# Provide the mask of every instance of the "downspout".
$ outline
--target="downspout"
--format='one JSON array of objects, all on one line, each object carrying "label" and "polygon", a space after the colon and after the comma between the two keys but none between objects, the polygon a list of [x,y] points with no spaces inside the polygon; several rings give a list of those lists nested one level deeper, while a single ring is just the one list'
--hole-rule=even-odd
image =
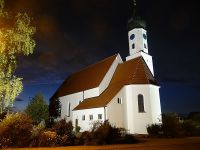
[{"label": "downspout", "polygon": [[84,100],[84,90],[83,92],[83,102]]},{"label": "downspout", "polygon": [[106,121],[107,120],[106,115],[106,109],[104,105],[104,121]]}]

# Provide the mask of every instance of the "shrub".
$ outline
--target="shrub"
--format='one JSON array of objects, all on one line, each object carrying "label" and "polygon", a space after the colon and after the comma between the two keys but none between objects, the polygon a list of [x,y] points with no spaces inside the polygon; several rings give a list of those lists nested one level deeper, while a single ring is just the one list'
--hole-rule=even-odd
[{"label": "shrub", "polygon": [[67,120],[63,119],[53,125],[52,130],[52,131],[56,132],[58,140],[59,141],[57,141],[59,145],[63,146],[70,145],[74,145],[74,143],[75,137],[73,133],[73,129],[72,122],[67,122],[65,121]]},{"label": "shrub", "polygon": [[82,134],[79,139],[79,144],[86,145],[98,145],[109,144],[130,143],[135,143],[138,141],[133,137],[135,136],[130,135],[126,133],[125,134],[125,129],[121,128],[117,128],[112,126],[108,121],[103,122],[105,123],[98,122],[94,122],[91,132],[86,131],[82,133]]},{"label": "shrub", "polygon": [[94,145],[93,140],[92,142],[93,138],[92,132],[86,131],[84,131],[81,135],[78,142],[78,145]]},{"label": "shrub", "polygon": [[154,137],[159,137],[161,135],[162,131],[162,125],[158,124],[152,124],[150,125],[147,126],[147,131],[149,135],[149,136]]},{"label": "shrub", "polygon": [[46,147],[57,146],[57,136],[56,132],[50,130],[46,130],[42,127],[38,125],[39,126],[35,126],[32,131],[32,138],[31,138],[32,140],[30,146],[31,147]]},{"label": "shrub", "polygon": [[52,126],[53,126],[55,122],[54,123],[54,118],[50,117],[49,116],[46,120],[45,118],[45,124],[46,128],[52,128]]},{"label": "shrub", "polygon": [[2,120],[2,122],[0,122],[0,147],[24,147],[29,145],[30,141],[32,126],[32,119],[27,116],[27,115],[19,113],[15,113],[17,114],[8,114],[5,119]]},{"label": "shrub", "polygon": [[119,143],[121,138],[120,129],[115,127],[112,127],[108,121],[105,121],[102,125],[98,127],[96,131],[94,131],[94,140],[95,138],[98,145],[101,144],[99,145],[106,144],[110,144]]},{"label": "shrub", "polygon": [[184,121],[182,125],[183,127],[185,136],[199,136],[200,134],[200,126],[199,128],[197,123],[196,125],[196,122],[191,120],[187,120],[185,121]]},{"label": "shrub", "polygon": [[43,131],[45,132],[40,132],[42,133],[38,136],[38,140],[37,143],[38,141],[38,146],[41,147],[48,147],[46,146],[50,147],[48,146],[52,147],[50,146],[56,146],[57,142],[57,136],[56,132],[50,131]]},{"label": "shrub", "polygon": [[184,132],[182,127],[181,124],[178,119],[178,115],[174,113],[166,113],[162,115],[162,129],[164,136],[169,137],[180,137],[184,136]]},{"label": "shrub", "polygon": [[32,141],[30,146],[33,147],[31,146],[36,145],[35,142],[36,139],[40,137],[39,136],[45,129],[45,127],[43,123],[41,122],[40,124],[36,125],[34,125],[32,131],[31,131],[32,133],[31,137]]}]

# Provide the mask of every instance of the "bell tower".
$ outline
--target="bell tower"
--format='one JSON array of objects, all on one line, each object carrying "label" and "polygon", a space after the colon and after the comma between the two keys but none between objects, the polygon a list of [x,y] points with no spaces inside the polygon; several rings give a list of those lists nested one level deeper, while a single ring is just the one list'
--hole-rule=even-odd
[{"label": "bell tower", "polygon": [[126,57],[126,61],[142,56],[150,70],[153,75],[154,75],[152,59],[152,55],[151,57],[148,53],[148,49],[147,36],[146,25],[145,21],[140,18],[140,17],[136,15],[136,0],[133,0],[134,7],[133,14],[132,18],[128,21],[128,32],[129,50],[129,55],[130,56]]}]

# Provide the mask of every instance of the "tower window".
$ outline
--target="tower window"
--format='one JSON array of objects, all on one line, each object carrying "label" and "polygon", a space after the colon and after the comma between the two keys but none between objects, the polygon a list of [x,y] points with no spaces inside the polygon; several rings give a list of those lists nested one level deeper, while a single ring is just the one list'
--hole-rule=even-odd
[{"label": "tower window", "polygon": [[143,34],[143,38],[146,40],[147,39],[147,35],[145,34]]},{"label": "tower window", "polygon": [[147,45],[145,44],[144,43],[144,48],[147,49]]},{"label": "tower window", "polygon": [[133,34],[130,36],[130,40],[133,40],[135,38],[135,34]]},{"label": "tower window", "polygon": [[133,42],[132,47],[133,50],[135,48],[135,44]]},{"label": "tower window", "polygon": [[145,112],[144,109],[144,98],[142,94],[139,94],[138,97],[138,111],[141,113]]}]

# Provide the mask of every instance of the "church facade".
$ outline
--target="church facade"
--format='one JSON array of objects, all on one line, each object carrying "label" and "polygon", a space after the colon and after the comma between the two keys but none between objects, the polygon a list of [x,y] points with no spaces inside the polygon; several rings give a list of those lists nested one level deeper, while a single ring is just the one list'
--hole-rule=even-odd
[{"label": "church facade", "polygon": [[120,54],[116,54],[83,69],[69,76],[58,89],[50,101],[50,109],[54,109],[54,102],[56,101],[60,103],[60,115],[58,118],[66,119],[66,121],[72,121],[74,127],[80,126],[82,131],[90,130],[93,123],[97,121],[102,121],[108,120],[113,125],[117,127],[124,128],[133,134],[147,134],[146,128],[149,124],[156,123],[161,123],[161,111],[159,89],[160,87],[154,77],[154,74],[152,58],[148,51],[147,35],[144,22],[136,17],[129,20],[128,28],[129,54],[126,58],[126,61],[123,61]]}]

